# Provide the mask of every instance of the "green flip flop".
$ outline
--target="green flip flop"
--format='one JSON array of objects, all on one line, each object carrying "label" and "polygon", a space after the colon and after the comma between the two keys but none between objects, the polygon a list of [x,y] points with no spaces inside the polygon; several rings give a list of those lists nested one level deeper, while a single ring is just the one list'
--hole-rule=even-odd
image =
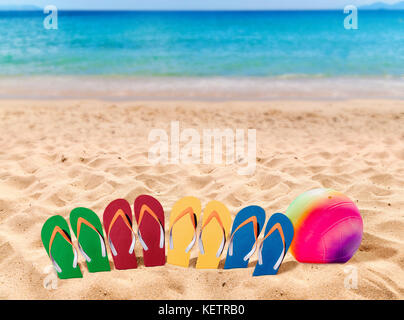
[{"label": "green flip flop", "polygon": [[48,219],[44,224],[41,231],[41,238],[46,251],[51,260],[59,278],[61,279],[78,278],[82,278],[82,274],[78,262],[78,254],[72,242],[69,227],[65,219],[59,214]]},{"label": "green flip flop", "polygon": [[73,231],[78,241],[78,247],[86,261],[89,272],[93,272],[110,271],[110,267],[103,232],[102,225],[97,215],[91,209],[80,207],[72,210],[70,214],[70,223]]}]

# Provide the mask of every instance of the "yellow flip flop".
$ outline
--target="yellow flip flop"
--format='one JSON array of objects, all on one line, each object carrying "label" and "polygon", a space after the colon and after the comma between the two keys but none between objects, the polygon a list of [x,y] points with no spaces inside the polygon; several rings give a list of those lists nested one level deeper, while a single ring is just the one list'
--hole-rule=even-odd
[{"label": "yellow flip flop", "polygon": [[210,201],[204,210],[203,216],[202,227],[199,236],[199,254],[196,265],[196,269],[216,269],[219,264],[221,255],[223,251],[227,238],[229,234],[232,221],[231,215],[227,207],[222,203],[218,201]]},{"label": "yellow flip flop", "polygon": [[189,267],[190,252],[196,241],[196,235],[197,222],[201,213],[201,203],[199,199],[194,197],[184,197],[175,203],[171,211],[169,223],[170,227],[169,232],[169,244],[167,256],[167,263],[174,265],[185,267]]}]

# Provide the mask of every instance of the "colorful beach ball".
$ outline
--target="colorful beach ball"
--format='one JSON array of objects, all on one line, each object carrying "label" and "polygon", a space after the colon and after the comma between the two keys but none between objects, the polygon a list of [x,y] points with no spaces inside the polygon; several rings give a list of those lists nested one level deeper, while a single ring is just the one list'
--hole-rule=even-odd
[{"label": "colorful beach ball", "polygon": [[343,263],[348,261],[352,257],[359,247],[362,239],[363,231],[363,222],[359,211],[355,204],[345,195],[332,189],[315,189],[304,193],[299,196],[291,203],[286,212],[286,214],[292,222],[294,227],[294,238],[290,248],[293,255],[299,262],[312,263]]}]

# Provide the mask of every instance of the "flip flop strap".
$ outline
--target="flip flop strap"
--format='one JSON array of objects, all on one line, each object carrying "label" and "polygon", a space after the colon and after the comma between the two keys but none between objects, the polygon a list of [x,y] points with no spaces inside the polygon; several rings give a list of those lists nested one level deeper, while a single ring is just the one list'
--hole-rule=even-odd
[{"label": "flip flop strap", "polygon": [[233,256],[233,240],[236,233],[236,232],[249,223],[253,223],[255,241],[251,251],[242,259],[245,261],[249,260],[249,259],[255,251],[257,247],[258,231],[258,224],[256,216],[251,216],[251,217],[247,219],[237,227],[235,231],[232,233],[229,244],[229,256]]},{"label": "flip flop strap", "polygon": [[119,255],[118,254],[109,235],[115,222],[116,222],[119,217],[121,217],[125,224],[131,232],[132,236],[132,241],[131,245],[129,249],[129,254],[133,253],[135,247],[136,239],[135,233],[132,228],[131,224],[122,209],[119,209],[115,214],[110,224],[108,229],[107,236],[111,250],[112,254],[115,256]]},{"label": "flip flop strap", "polygon": [[143,219],[144,213],[146,212],[150,215],[158,222],[160,229],[160,240],[159,247],[160,249],[164,247],[164,230],[161,222],[155,213],[150,207],[145,204],[141,207],[140,215],[139,213],[138,232],[139,240],[144,250],[147,251],[148,247],[144,241],[141,235],[140,226]]},{"label": "flip flop strap", "polygon": [[282,227],[280,223],[276,223],[267,234],[263,239],[259,246],[258,251],[258,264],[261,265],[263,264],[262,251],[263,246],[265,239],[269,237],[273,232],[278,231],[280,235],[282,240],[283,246],[281,254],[276,262],[273,267],[274,270],[277,270],[282,262],[284,258],[286,251],[286,247],[284,235]]},{"label": "flip flop strap", "polygon": [[66,234],[63,229],[62,230],[59,226],[55,226],[52,233],[49,243],[49,255],[54,266],[58,273],[62,273],[62,270],[53,257],[51,251],[52,245],[57,234],[59,233],[72,247],[74,255],[73,264],[73,268],[76,268],[78,263],[78,256],[77,251],[72,242]]},{"label": "flip flop strap", "polygon": [[169,245],[171,250],[175,249],[174,248],[173,243],[173,238],[172,234],[174,225],[182,218],[187,215],[189,215],[194,229],[194,233],[193,237],[191,241],[186,248],[185,251],[187,253],[189,252],[195,243],[196,239],[197,218],[196,217],[195,213],[193,211],[192,207],[188,207],[177,216],[171,226],[169,232]]},{"label": "flip flop strap", "polygon": [[79,217],[77,221],[77,232],[78,248],[85,258],[87,262],[91,262],[91,258],[86,253],[82,247],[80,243],[79,239],[81,228],[81,226],[83,223],[89,227],[97,233],[99,237],[101,248],[102,257],[106,257],[106,248],[104,239],[100,232],[88,221],[85,219],[81,217]]},{"label": "flip flop strap", "polygon": [[216,219],[222,229],[223,233],[223,236],[222,241],[218,250],[216,254],[216,257],[220,257],[223,251],[226,241],[226,234],[225,229],[220,218],[220,217],[216,211],[212,211],[203,225],[200,232],[199,237],[199,248],[201,253],[204,254],[205,252],[202,239],[202,233],[204,229],[212,220],[214,218]]}]

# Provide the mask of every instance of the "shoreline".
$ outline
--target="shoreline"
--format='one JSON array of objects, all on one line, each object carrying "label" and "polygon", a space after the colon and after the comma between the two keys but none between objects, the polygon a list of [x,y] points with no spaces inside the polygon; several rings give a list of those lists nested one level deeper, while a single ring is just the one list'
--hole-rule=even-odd
[{"label": "shoreline", "polygon": [[404,77],[306,77],[302,76],[284,77],[151,77],[113,76],[69,76],[0,76],[0,100],[33,99],[95,99],[123,101],[128,100],[210,100],[214,101],[229,100],[236,100],[240,101],[249,100],[261,101],[272,100],[292,100],[296,99],[309,100],[379,99],[404,99]]}]

